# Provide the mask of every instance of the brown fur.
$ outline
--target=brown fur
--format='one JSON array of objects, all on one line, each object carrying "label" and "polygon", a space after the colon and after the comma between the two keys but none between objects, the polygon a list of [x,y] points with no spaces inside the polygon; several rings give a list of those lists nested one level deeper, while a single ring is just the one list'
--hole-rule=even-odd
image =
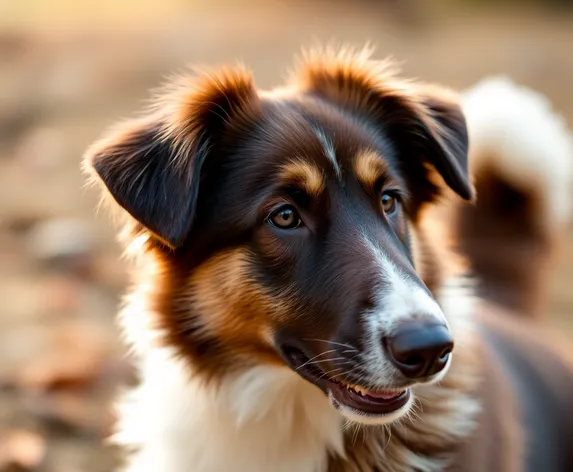
[{"label": "brown fur", "polygon": [[325,188],[323,177],[319,169],[314,165],[302,159],[298,160],[294,159],[283,166],[281,178],[284,180],[286,185],[291,184],[299,184],[310,196],[318,196]]},{"label": "brown fur", "polygon": [[[442,303],[452,305],[451,322],[456,344],[454,361],[448,374],[440,384],[416,386],[416,409],[412,415],[387,427],[350,428],[344,435],[347,457],[331,456],[328,472],[385,472],[424,470],[523,472],[524,426],[518,406],[519,394],[507,379],[507,373],[495,365],[496,347],[485,334],[463,322],[462,301],[447,295],[448,278],[459,276],[461,265],[447,255],[448,240],[433,212],[439,196],[455,193],[468,200],[474,195],[467,171],[467,134],[463,115],[452,94],[440,88],[400,80],[388,63],[373,62],[367,54],[311,52],[294,73],[290,88],[280,92],[258,93],[247,70],[240,68],[182,79],[158,97],[153,113],[120,128],[88,151],[87,164],[115,201],[133,218],[130,235],[144,235],[138,253],[152,269],[141,273],[134,303],[141,303],[149,320],[128,322],[131,340],[139,335],[131,325],[141,323],[145,332],[154,332],[153,342],[143,349],[169,346],[200,379],[221,382],[226,376],[260,364],[289,365],[288,351],[278,347],[291,343],[312,355],[325,350],[329,339],[363,348],[365,326],[357,314],[373,306],[373,282],[380,269],[372,263],[372,254],[358,243],[367,235],[384,248],[386,257],[414,284],[429,291]],[[298,209],[306,225],[294,235],[267,223],[273,211],[282,204]],[[387,184],[398,186],[403,205],[395,215],[384,215],[378,197]],[[328,133],[342,172],[335,172],[316,130]],[[335,356],[345,354],[334,349],[335,354],[315,362],[326,373],[336,367]],[[357,385],[361,378],[331,375],[334,379]],[[462,240],[470,244],[470,219],[462,232]]]},{"label": "brown fur", "polygon": [[[259,112],[257,95],[250,75],[242,66],[215,74],[211,73],[180,79],[171,84],[159,95],[148,116],[122,124],[88,150],[86,169],[89,173],[99,174],[110,191],[110,196],[136,220],[167,246],[174,247],[182,244],[187,233],[195,210],[195,202],[200,176],[192,170],[196,168],[190,160],[202,161],[210,145],[210,140],[216,139],[231,116],[237,133],[241,132]],[[155,161],[147,160],[152,154],[157,156]],[[165,191],[167,186],[171,192],[167,198]]]},{"label": "brown fur", "polygon": [[[418,132],[430,135],[431,139],[441,150],[435,153],[426,153],[429,159],[449,185],[464,198],[471,199],[473,192],[469,182],[463,182],[462,174],[467,173],[467,165],[457,160],[451,153],[464,144],[451,139],[451,133],[445,132],[444,121],[451,126],[465,128],[464,119],[453,92],[434,85],[421,84],[397,78],[397,69],[391,61],[379,62],[370,60],[370,51],[365,50],[359,55],[350,50],[343,50],[339,52],[312,50],[306,54],[293,74],[292,82],[303,92],[315,93],[352,110],[358,110],[396,120],[397,127],[394,131],[399,133],[401,127],[407,125]],[[417,170],[415,196],[424,200],[438,189],[429,180],[427,167]],[[454,164],[449,167],[444,166],[444,162]],[[413,155],[419,157],[420,150]]]},{"label": "brown fur", "polygon": [[374,189],[380,178],[386,174],[386,166],[384,160],[378,156],[375,152],[367,152],[357,155],[355,166],[355,172],[358,179],[367,189]]}]

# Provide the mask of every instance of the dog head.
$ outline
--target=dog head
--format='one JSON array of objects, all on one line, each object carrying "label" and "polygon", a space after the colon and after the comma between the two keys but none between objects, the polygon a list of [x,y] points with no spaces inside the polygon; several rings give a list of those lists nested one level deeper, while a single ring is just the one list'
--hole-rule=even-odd
[{"label": "dog head", "polygon": [[428,284],[417,271],[412,249],[422,208],[436,199],[446,185],[463,198],[470,199],[472,192],[467,173],[467,136],[464,118],[454,96],[445,90],[399,80],[387,64],[370,60],[367,54],[317,52],[306,56],[287,87],[269,93],[256,90],[249,72],[241,67],[181,79],[159,98],[156,106],[147,116],[123,125],[89,150],[86,161],[114,201],[132,217],[139,231],[149,235],[145,251],[158,261],[154,307],[162,338],[207,379],[219,379],[227,373],[262,363],[286,365],[325,392],[334,407],[349,419],[365,423],[384,423],[405,414],[412,402],[410,387],[440,379],[449,366],[453,344],[447,321]]}]

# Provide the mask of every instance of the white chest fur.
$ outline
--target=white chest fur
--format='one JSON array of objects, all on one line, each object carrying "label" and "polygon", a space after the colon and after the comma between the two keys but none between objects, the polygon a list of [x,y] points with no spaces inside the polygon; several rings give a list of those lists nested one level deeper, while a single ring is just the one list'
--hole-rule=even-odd
[{"label": "white chest fur", "polygon": [[115,442],[136,449],[125,470],[129,472],[155,471],[184,472],[227,472],[238,471],[261,472],[322,472],[327,470],[329,452],[343,455],[342,418],[329,404],[324,394],[286,368],[270,367],[256,367],[228,381],[217,392],[207,388],[189,375],[178,363],[159,351],[145,357],[142,367],[142,384],[126,396],[120,406],[120,420]]}]

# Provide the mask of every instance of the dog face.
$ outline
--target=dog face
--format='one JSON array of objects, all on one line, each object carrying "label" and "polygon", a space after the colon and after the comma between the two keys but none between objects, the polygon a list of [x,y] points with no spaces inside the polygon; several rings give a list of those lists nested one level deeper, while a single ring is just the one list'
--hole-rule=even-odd
[{"label": "dog face", "polygon": [[444,91],[398,81],[386,66],[361,55],[317,53],[309,56],[288,88],[269,93],[257,91],[247,71],[240,68],[185,79],[165,93],[149,116],[127,124],[91,149],[86,160],[116,202],[132,216],[138,227],[150,237],[145,250],[160,266],[155,278],[154,310],[164,341],[192,364],[193,370],[214,381],[229,372],[262,363],[286,365],[325,392],[334,407],[349,419],[365,423],[384,423],[406,413],[412,402],[410,387],[442,378],[450,362],[453,343],[446,319],[426,284],[417,272],[411,249],[421,208],[437,197],[442,180],[465,199],[472,197],[466,169],[467,138],[464,119],[454,99]]}]

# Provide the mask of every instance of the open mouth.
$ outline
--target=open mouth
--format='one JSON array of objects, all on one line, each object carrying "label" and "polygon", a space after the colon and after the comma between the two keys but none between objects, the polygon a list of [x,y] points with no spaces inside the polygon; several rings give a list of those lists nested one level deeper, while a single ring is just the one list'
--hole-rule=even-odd
[{"label": "open mouth", "polygon": [[396,412],[408,404],[411,396],[410,388],[371,388],[345,382],[328,375],[314,363],[310,363],[310,358],[297,348],[288,348],[284,350],[285,356],[295,371],[327,393],[335,408],[349,410],[359,416],[385,416]]}]

